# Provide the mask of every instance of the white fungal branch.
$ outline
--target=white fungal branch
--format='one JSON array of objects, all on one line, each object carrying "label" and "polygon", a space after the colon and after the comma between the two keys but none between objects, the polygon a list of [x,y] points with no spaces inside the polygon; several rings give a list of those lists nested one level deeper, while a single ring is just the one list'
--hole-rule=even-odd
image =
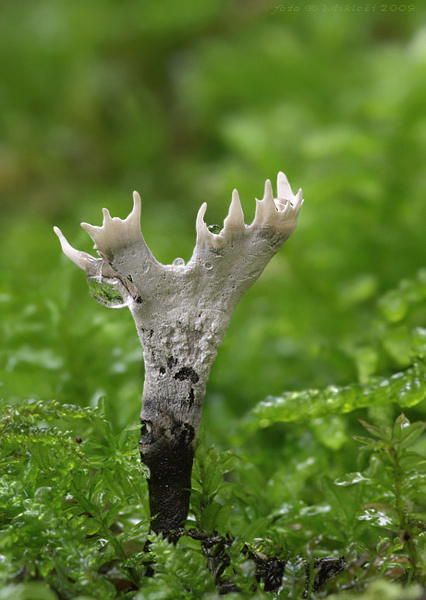
[{"label": "white fungal branch", "polygon": [[254,283],[269,261],[294,230],[303,201],[301,190],[294,195],[285,175],[279,172],[277,183],[277,197],[274,198],[271,182],[266,180],[263,200],[256,200],[255,220],[249,225],[244,224],[244,216],[237,190],[233,192],[228,215],[219,234],[211,233],[204,220],[208,204],[202,204],[196,219],[196,243],[191,260],[186,264],[163,265],[154,258],[143,238],[140,226],[141,203],[139,195],[135,191],[133,209],[126,219],[112,218],[107,210],[103,209],[103,223],[100,228],[82,222],[82,227],[94,241],[99,259],[71,247],[59,229],[55,228],[65,254],[90,277],[111,285],[123,295],[133,315],[144,350],[145,372],[143,418],[147,423],[159,418],[171,436],[170,419],[177,419],[197,430],[201,416],[201,405],[210,368],[223,338],[234,308],[246,290]]}]

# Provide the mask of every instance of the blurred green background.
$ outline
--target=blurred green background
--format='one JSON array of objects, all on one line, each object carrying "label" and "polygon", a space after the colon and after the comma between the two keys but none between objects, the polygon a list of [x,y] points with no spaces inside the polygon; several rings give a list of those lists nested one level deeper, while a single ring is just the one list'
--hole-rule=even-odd
[{"label": "blurred green background", "polygon": [[[211,375],[205,407],[205,427],[211,439],[221,442],[238,419],[266,395],[336,383],[342,384],[402,369],[411,361],[400,352],[398,324],[407,310],[399,296],[377,304],[382,294],[425,267],[426,175],[424,164],[426,145],[426,5],[416,4],[279,3],[256,0],[184,0],[180,2],[95,0],[21,0],[1,3],[0,36],[0,198],[1,206],[0,273],[0,395],[8,402],[30,397],[93,406],[104,395],[117,430],[138,419],[143,378],[142,353],[129,311],[102,308],[89,296],[83,273],[63,257],[51,227],[58,224],[75,247],[90,252],[93,245],[78,223],[100,224],[104,205],[116,216],[125,217],[131,209],[131,192],[138,189],[143,199],[142,227],[147,242],[160,262],[170,263],[177,257],[190,258],[195,240],[195,216],[201,202],[208,201],[207,223],[223,223],[234,186],[239,190],[248,223],[254,216],[254,196],[261,197],[264,180],[284,169],[294,190],[303,187],[305,202],[296,231],[238,307]],[[383,309],[396,330],[396,343],[382,352],[377,341]],[[417,325],[425,322],[424,308],[415,317]]]}]

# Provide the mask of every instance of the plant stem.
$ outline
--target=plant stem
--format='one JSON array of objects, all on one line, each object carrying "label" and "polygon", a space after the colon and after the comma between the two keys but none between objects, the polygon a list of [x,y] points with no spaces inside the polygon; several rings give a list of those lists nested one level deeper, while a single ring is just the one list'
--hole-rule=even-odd
[{"label": "plant stem", "polygon": [[403,541],[407,548],[409,557],[413,567],[412,578],[416,577],[419,563],[419,559],[417,553],[417,549],[413,539],[413,533],[409,522],[407,516],[404,504],[403,489],[403,473],[399,458],[398,450],[393,445],[390,449],[391,462],[392,460],[395,502],[395,506],[399,521],[399,526]]}]

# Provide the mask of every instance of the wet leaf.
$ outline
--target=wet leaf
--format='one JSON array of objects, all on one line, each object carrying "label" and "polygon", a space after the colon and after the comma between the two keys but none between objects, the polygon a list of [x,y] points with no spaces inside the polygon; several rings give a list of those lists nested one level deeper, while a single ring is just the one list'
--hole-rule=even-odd
[{"label": "wet leaf", "polygon": [[[375,405],[384,405],[392,403],[398,403],[402,406],[409,407],[416,405],[426,397],[426,367],[420,363],[403,372],[397,373],[388,378],[374,378],[369,384],[353,384],[341,387],[331,386],[322,390],[309,390],[298,392],[287,392],[279,397],[270,397],[255,407],[244,425],[251,431],[260,428],[265,428],[276,422],[292,422],[298,420],[307,420],[319,418],[333,414],[344,414],[358,409]],[[386,440],[389,435],[380,433],[379,437]],[[371,432],[374,435],[372,427]]]},{"label": "wet leaf", "polygon": [[339,486],[348,486],[360,483],[364,483],[369,484],[373,481],[368,477],[364,476],[361,472],[355,472],[353,473],[349,473],[345,475],[334,480],[334,483]]}]

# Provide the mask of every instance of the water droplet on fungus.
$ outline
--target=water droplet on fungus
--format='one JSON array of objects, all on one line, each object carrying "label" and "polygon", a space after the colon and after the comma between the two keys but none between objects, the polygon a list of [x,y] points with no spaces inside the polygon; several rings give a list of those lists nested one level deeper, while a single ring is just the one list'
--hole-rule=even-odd
[{"label": "water droplet on fungus", "polygon": [[178,257],[173,261],[173,265],[176,266],[185,266],[185,262],[183,258]]},{"label": "water droplet on fungus", "polygon": [[88,276],[87,281],[90,293],[95,300],[102,305],[111,308],[121,308],[129,305],[131,301],[131,297],[123,297],[121,293],[118,290],[118,286],[122,287],[118,278],[108,278],[108,283],[103,279],[99,277]]},{"label": "water droplet on fungus", "polygon": [[213,225],[209,225],[208,228],[209,231],[214,234],[218,234],[222,231],[222,227],[221,226],[216,224],[211,224]]}]

